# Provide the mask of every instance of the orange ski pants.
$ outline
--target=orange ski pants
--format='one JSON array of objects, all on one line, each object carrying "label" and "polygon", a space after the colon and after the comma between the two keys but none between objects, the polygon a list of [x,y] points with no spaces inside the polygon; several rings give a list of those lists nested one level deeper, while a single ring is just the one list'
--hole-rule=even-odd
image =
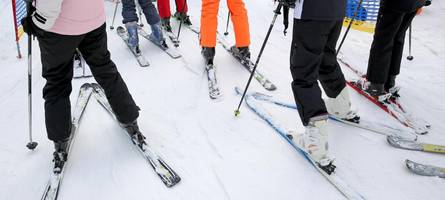
[{"label": "orange ski pants", "polygon": [[[200,42],[202,47],[216,47],[216,39],[218,20],[217,18],[220,0],[202,0],[201,23],[201,37]],[[244,4],[242,0],[227,0],[227,5],[230,11],[231,15],[231,19],[234,27],[236,42],[236,47],[246,47],[250,45],[250,38],[249,25],[248,20],[247,11]]]}]

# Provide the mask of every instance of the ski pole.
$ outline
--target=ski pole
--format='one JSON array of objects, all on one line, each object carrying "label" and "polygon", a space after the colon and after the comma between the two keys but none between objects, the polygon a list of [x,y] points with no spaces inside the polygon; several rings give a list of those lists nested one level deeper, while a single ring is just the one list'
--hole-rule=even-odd
[{"label": "ski pole", "polygon": [[[29,32],[28,35],[28,119],[29,125],[28,123],[29,133],[29,141],[27,145],[26,146],[28,149],[33,150],[37,147],[38,143],[33,141],[32,138],[32,36]],[[31,16],[32,0],[28,0],[27,3],[27,17]]]},{"label": "ski pole", "polygon": [[244,99],[251,82],[256,70],[263,52],[270,36],[271,32],[272,31],[278,15],[281,14],[280,11],[283,5],[281,2],[280,2],[274,12],[275,13],[271,24],[268,30],[265,40],[264,40],[258,56],[255,63],[250,76],[244,90],[243,94],[236,110],[235,111],[235,116],[239,116],[240,114],[240,108],[242,103]]},{"label": "ski pole", "polygon": [[140,15],[139,20],[140,24],[138,25],[141,27],[145,26],[144,25],[141,18],[142,18],[142,11],[140,10],[142,10],[139,3],[138,2],[137,6],[139,17]]},{"label": "ski pole", "polygon": [[342,46],[347,36],[354,21],[357,16],[361,5],[363,1],[364,0],[360,0],[354,12],[353,18],[351,18],[351,20],[342,39],[336,53],[338,56],[338,52],[339,53]]},{"label": "ski pole", "polygon": [[412,45],[412,23],[409,27],[409,56],[406,58],[410,61],[413,60],[414,56],[413,58],[411,49]]},{"label": "ski pole", "polygon": [[121,0],[116,0],[116,6],[115,7],[113,16],[112,23],[110,27],[111,30],[115,29],[114,28],[114,23],[118,7],[118,5],[120,1]]},{"label": "ski pole", "polygon": [[[180,19],[179,30],[178,28],[177,38],[178,42],[174,44],[175,47],[179,47],[179,39],[182,27],[183,21],[183,19]],[[185,13],[184,11],[186,6],[187,2],[188,1],[184,0],[184,3],[181,11],[179,12],[181,13]]]},{"label": "ski pole", "polygon": [[229,9],[228,13],[226,25],[226,32],[225,30],[224,34],[226,37],[229,33],[228,32],[229,23],[230,21],[230,16],[231,14]]}]

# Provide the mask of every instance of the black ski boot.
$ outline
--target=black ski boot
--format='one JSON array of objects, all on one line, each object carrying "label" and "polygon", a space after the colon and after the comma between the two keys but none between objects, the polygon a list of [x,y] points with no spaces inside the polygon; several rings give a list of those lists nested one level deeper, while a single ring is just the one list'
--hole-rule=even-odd
[{"label": "black ski boot", "polygon": [[192,24],[189,17],[186,13],[182,12],[176,12],[174,15],[174,17],[178,19],[180,21],[182,21],[185,25],[189,26],[193,25]]},{"label": "black ski boot", "polygon": [[215,47],[202,47],[202,49],[201,53],[206,61],[208,65],[209,64],[213,64],[213,60],[215,55]]},{"label": "black ski boot", "polygon": [[62,170],[64,165],[67,160],[68,152],[68,148],[70,140],[67,138],[68,139],[58,141],[54,141],[55,151],[53,154],[54,158],[53,159],[54,165],[53,172],[57,174],[61,173]]},{"label": "black ski boot", "polygon": [[396,87],[396,82],[395,84],[396,77],[395,75],[391,75],[386,82],[384,88],[385,86],[385,91],[391,94],[391,98],[394,99],[396,99],[400,97],[399,93],[398,93],[400,89],[399,87]]},{"label": "black ski boot", "polygon": [[161,19],[161,26],[164,30],[168,32],[172,32],[172,28],[170,24],[170,18],[168,17],[169,18],[165,18]]},{"label": "black ski boot", "polygon": [[243,60],[251,59],[250,58],[251,54],[250,53],[249,47],[240,47],[232,46],[231,49],[232,53],[236,56]]},{"label": "black ski boot", "polygon": [[139,146],[143,146],[141,145],[146,144],[145,140],[146,138],[140,131],[136,119],[135,121],[130,123],[124,124],[121,125],[126,129],[127,132],[130,136],[133,142],[134,143],[138,145]]},{"label": "black ski boot", "polygon": [[380,84],[370,83],[368,87],[367,87],[365,91],[372,96],[376,98],[378,98],[378,97],[386,94],[385,90],[384,89],[384,84]]}]

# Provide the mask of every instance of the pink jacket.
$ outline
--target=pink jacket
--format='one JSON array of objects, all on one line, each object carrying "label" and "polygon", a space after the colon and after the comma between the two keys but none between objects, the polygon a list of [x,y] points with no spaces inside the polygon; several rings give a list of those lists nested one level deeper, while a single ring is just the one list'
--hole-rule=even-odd
[{"label": "pink jacket", "polygon": [[37,0],[36,7],[36,12],[34,13],[33,20],[37,26],[45,30],[64,35],[79,35],[87,33],[99,27],[105,23],[106,18],[104,6],[104,0]]}]

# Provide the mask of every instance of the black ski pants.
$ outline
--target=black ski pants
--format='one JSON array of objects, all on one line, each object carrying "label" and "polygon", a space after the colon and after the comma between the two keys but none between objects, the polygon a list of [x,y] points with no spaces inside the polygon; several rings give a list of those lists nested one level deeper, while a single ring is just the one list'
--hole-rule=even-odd
[{"label": "black ski pants", "polygon": [[98,83],[105,91],[108,100],[120,123],[128,123],[136,120],[139,114],[139,109],[136,105],[115,65],[111,60],[107,45],[106,25],[105,24],[87,34],[73,36],[69,35],[62,35],[38,29],[36,35],[38,39],[41,53],[42,71],[42,75],[47,81],[43,89],[43,97],[45,101],[45,121],[47,130],[48,138],[53,141],[64,140],[70,136],[71,122],[71,108],[69,96],[72,90],[71,82],[73,75],[73,57],[77,47],[79,49],[90,68],[94,77]]},{"label": "black ski pants", "polygon": [[337,97],[343,88],[346,87],[346,82],[336,58],[336,44],[341,32],[342,25],[342,21],[328,21],[306,20],[294,19],[293,36],[290,59],[290,68],[293,80],[292,84],[292,88],[294,96],[303,125],[308,125],[310,118],[320,115],[327,114],[327,110],[321,95],[321,90],[318,84],[317,80],[319,80],[327,96],[333,98]]},{"label": "black ski pants", "polygon": [[391,76],[395,76],[399,74],[405,38],[405,34],[417,12],[402,13],[381,7],[377,21],[375,31],[374,38],[371,46],[367,72],[367,78],[371,83],[380,84],[385,84],[386,89],[391,86],[386,84]]}]

